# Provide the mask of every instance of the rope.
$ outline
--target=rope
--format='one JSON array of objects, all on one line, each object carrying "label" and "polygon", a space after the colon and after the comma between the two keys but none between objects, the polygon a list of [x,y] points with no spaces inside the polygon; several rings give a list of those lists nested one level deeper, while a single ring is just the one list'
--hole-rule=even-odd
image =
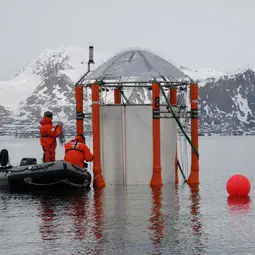
[{"label": "rope", "polygon": [[[180,135],[179,145],[180,143],[180,148],[181,160],[182,166],[185,176],[187,176],[188,175],[187,170],[186,164],[185,163],[187,158],[187,154],[185,154],[185,145],[186,145],[185,141],[187,141],[186,139],[181,136]],[[182,118],[180,121],[180,122],[182,125],[185,130],[185,128],[186,124],[184,119],[183,121]],[[181,117],[184,113],[186,109],[186,107],[184,111],[182,111],[181,106],[179,110],[180,116]],[[184,96],[182,95],[183,96],[182,101],[184,101]]]},{"label": "rope", "polygon": [[184,143],[185,143],[184,148],[185,148],[185,152],[184,152],[186,156],[185,166],[186,168],[186,173],[187,175],[189,171],[188,164],[188,155],[187,150],[188,152],[187,147],[188,147],[187,140],[185,140]]},{"label": "rope", "polygon": [[[189,175],[188,158],[188,149],[187,151],[188,145],[187,141],[184,137],[182,140],[183,145],[182,149],[183,147],[183,159],[184,157],[183,166],[186,177],[187,176]],[[186,117],[183,121],[183,126],[185,130],[187,127],[188,120]],[[185,108],[183,111],[183,114],[185,118],[187,112],[186,107]],[[187,101],[185,97],[184,98],[185,102]],[[185,95],[187,98],[187,93]]]},{"label": "rope", "polygon": [[62,133],[60,137],[59,135],[59,142],[62,147],[63,147],[66,141],[65,136],[65,130],[63,126],[62,127]]},{"label": "rope", "polygon": [[0,167],[0,172],[7,172],[12,171],[8,169],[13,168],[13,166],[11,165],[8,166]]},{"label": "rope", "polygon": [[187,182],[187,180],[184,174],[180,165],[179,160],[177,160],[177,163],[181,173],[185,182]]},{"label": "rope", "polygon": [[[185,142],[185,147],[184,145],[186,157],[186,172],[188,176],[190,172],[189,156],[188,155],[188,145],[187,140],[183,141]],[[188,118],[185,118],[184,120],[184,124],[187,131],[188,122]],[[186,95],[185,102],[188,102],[188,90],[184,91],[186,92]],[[186,110],[185,113],[184,117],[186,117],[187,113],[187,109],[184,110]]]},{"label": "rope", "polygon": [[161,85],[160,83],[159,85],[161,89],[161,91],[165,99],[166,103],[168,106],[168,108],[171,112],[179,127],[186,138],[194,151],[197,157],[199,158],[199,154],[197,150],[193,144],[191,140],[186,133],[183,128],[180,122],[176,116],[170,104],[168,99],[167,98],[164,90],[162,86]]},{"label": "rope", "polygon": [[180,149],[180,156],[182,164],[182,166],[179,160],[177,158],[177,164],[182,175],[185,182],[187,182],[187,177],[186,179],[187,174],[184,167],[183,162],[184,162],[183,158],[183,154],[182,143],[181,137],[179,137],[179,146],[178,145],[176,146],[181,148]]},{"label": "rope", "polygon": [[99,174],[96,176],[94,176],[94,180],[95,180],[101,175]]},{"label": "rope", "polygon": [[85,187],[89,184],[91,183],[87,180],[85,180],[83,184],[76,184],[71,182],[67,179],[62,179],[59,181],[54,182],[50,183],[46,183],[44,184],[32,182],[32,179],[29,177],[25,178],[24,179],[24,183],[36,186],[46,186],[55,185],[61,183],[65,183],[72,186],[81,187]]},{"label": "rope", "polygon": [[[183,155],[182,144],[182,140],[180,136],[179,137],[179,143],[180,153],[180,157],[181,165],[183,162]],[[183,164],[182,167],[183,169]]]},{"label": "rope", "polygon": [[[177,148],[179,148],[180,154],[179,153],[180,161],[178,159],[177,163],[180,171],[183,177],[185,183],[187,180],[186,176],[190,175],[189,174],[188,171],[188,163],[187,144],[187,139],[178,133],[178,130],[177,132]],[[182,90],[181,98],[178,98],[178,102],[177,104],[178,108],[177,115],[178,117],[179,115],[180,121],[181,126],[182,124],[184,131],[187,125],[187,120],[186,118],[182,119],[182,117],[185,117],[187,112],[187,108],[186,106],[187,98],[186,100],[187,94],[187,90],[185,89],[186,90]]]}]

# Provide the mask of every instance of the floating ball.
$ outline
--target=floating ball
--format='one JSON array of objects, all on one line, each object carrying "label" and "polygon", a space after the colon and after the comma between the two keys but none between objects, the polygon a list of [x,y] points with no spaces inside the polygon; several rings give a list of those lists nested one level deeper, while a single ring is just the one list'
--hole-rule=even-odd
[{"label": "floating ball", "polygon": [[226,187],[227,191],[230,196],[246,196],[249,194],[250,190],[250,182],[247,177],[244,176],[240,174],[236,174],[229,178],[228,183],[227,181]]}]

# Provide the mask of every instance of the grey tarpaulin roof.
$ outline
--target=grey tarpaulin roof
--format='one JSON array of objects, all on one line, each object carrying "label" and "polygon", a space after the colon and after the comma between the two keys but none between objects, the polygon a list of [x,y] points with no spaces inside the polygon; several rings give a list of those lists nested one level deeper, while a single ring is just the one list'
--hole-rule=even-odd
[{"label": "grey tarpaulin roof", "polygon": [[145,81],[164,77],[171,81],[175,81],[186,80],[190,78],[173,65],[167,61],[160,57],[152,53],[145,50],[140,50],[134,49],[122,52],[109,59],[90,74],[86,78],[87,81],[92,80],[118,80],[120,81],[130,79]]}]

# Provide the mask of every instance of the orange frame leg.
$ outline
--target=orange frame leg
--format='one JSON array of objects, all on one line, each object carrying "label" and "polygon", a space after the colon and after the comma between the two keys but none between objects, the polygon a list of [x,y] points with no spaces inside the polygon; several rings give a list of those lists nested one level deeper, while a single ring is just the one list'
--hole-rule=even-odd
[{"label": "orange frame leg", "polygon": [[159,84],[155,83],[153,84],[152,85],[152,99],[153,119],[153,171],[151,180],[150,185],[152,187],[160,187],[164,184],[162,183],[161,168],[161,155],[160,134],[160,88]]},{"label": "orange frame leg", "polygon": [[121,89],[119,88],[115,88],[114,91],[114,103],[117,104],[121,104]]},{"label": "orange frame leg", "polygon": [[[197,151],[198,151],[198,137],[199,139],[198,133],[199,129],[198,120],[198,84],[191,84],[190,87],[190,92],[191,112],[191,140],[193,144]],[[191,155],[191,172],[187,182],[189,184],[199,184],[199,159],[197,155],[195,153],[193,149],[192,148]]]},{"label": "orange frame leg", "polygon": [[77,86],[75,87],[75,91],[76,109],[76,134],[84,134],[84,122],[83,105],[83,86]]},{"label": "orange frame leg", "polygon": [[99,91],[99,85],[93,83],[92,88],[92,122],[93,142],[93,146],[94,162],[93,166],[94,180],[94,184],[93,182],[94,187],[103,188],[107,185],[106,184],[102,175],[101,163],[100,142],[100,120]]}]

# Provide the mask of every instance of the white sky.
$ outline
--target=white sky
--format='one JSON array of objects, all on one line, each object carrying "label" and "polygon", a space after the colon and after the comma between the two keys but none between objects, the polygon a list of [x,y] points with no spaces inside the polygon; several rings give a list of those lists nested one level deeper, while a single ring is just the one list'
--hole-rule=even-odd
[{"label": "white sky", "polygon": [[19,69],[23,67],[26,63],[46,48],[57,48],[63,44],[80,46],[86,48],[92,44],[97,52],[115,53],[126,47],[142,47],[159,54],[165,58],[189,67],[200,68],[207,67],[232,69],[255,61],[255,35],[254,31],[255,21],[255,0],[249,0],[110,0],[0,0],[0,79],[8,79]]}]

